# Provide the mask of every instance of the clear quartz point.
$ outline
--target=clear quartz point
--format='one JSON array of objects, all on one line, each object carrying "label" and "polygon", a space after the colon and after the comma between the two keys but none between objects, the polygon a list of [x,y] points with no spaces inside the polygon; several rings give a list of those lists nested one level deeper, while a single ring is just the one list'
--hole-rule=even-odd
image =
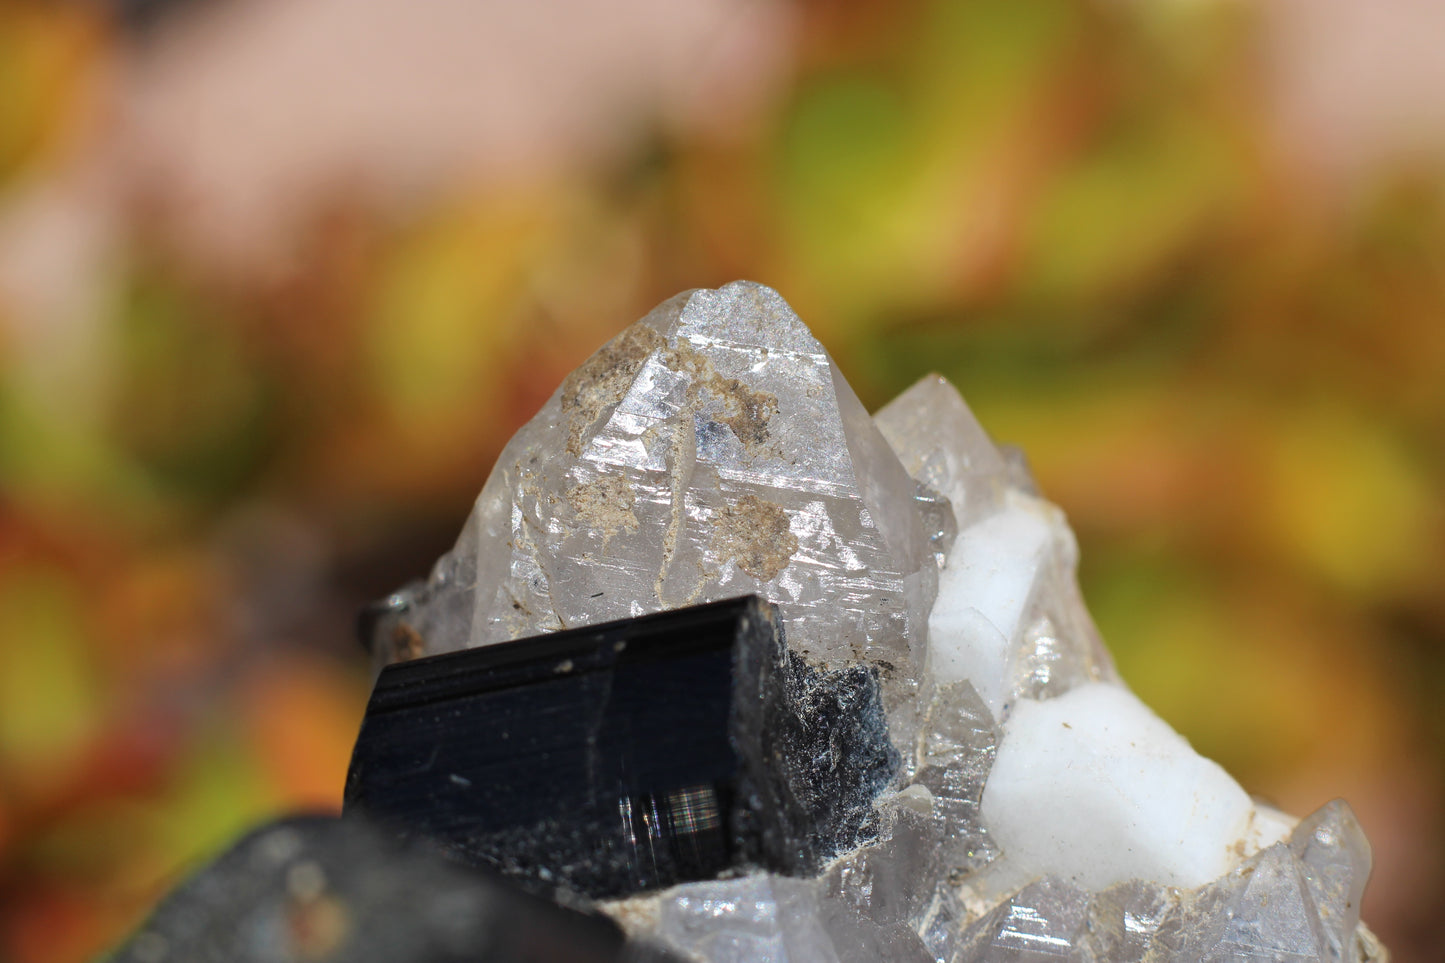
[{"label": "clear quartz point", "polygon": [[1143,963],[1154,941],[1153,937],[1177,898],[1177,891],[1156,883],[1135,880],[1119,884],[1095,896],[1089,904],[1086,943],[1094,960],[1116,963]]},{"label": "clear quartz point", "polygon": [[933,958],[918,935],[909,927],[896,924],[880,924],[856,912],[848,903],[826,897],[818,882],[760,874],[745,878],[688,884],[663,893],[658,904],[654,933],[663,944],[687,958],[723,963],[874,963],[885,960],[901,963],[929,963]]},{"label": "clear quartz point", "polygon": [[1008,480],[1008,466],[957,390],[944,378],[935,374],[923,378],[875,413],[875,422],[912,477],[950,499],[958,527],[962,528],[996,509]]},{"label": "clear quartz point", "polygon": [[[926,618],[936,589],[938,532],[925,532],[917,488],[821,345],[774,290],[747,281],[689,292],[667,301],[604,346],[569,377],[502,451],[454,550],[441,560],[403,619],[421,640],[417,654],[432,654],[755,592],[780,605],[791,646],[817,663],[866,661],[882,669],[886,695],[912,689],[925,654]],[[396,657],[383,641],[377,648],[383,661]]]},{"label": "clear quartz point", "polygon": [[927,790],[931,800],[930,815],[941,823],[940,855],[946,877],[956,877],[977,870],[996,855],[996,849],[977,815],[984,787],[996,753],[999,735],[990,713],[967,681],[939,686],[932,693],[920,730],[918,767],[912,784]]},{"label": "clear quartz point", "polygon": [[1371,861],[1369,846],[1347,805],[1336,800],[1298,823],[1288,839],[1264,849],[1221,878],[1195,890],[1177,894],[1155,925],[1147,943],[1149,954],[1140,959],[1193,960],[1221,963],[1233,960],[1267,960],[1285,963],[1315,963],[1388,958],[1359,919],[1360,902]]},{"label": "clear quartz point", "polygon": [[[1043,498],[1021,451],[993,443],[953,386],[936,374],[925,377],[870,418],[828,354],[776,292],[751,282],[679,294],[618,335],[571,375],[503,450],[456,544],[425,581],[396,592],[365,614],[363,631],[381,664],[756,592],[779,605],[789,647],[812,665],[877,673],[892,742],[902,761],[869,817],[877,831],[806,879],[752,869],[601,904],[634,936],[688,961],[923,963],[1196,963],[1228,960],[1375,963],[1389,957],[1358,917],[1371,851],[1347,805],[1333,802],[1296,825],[1258,805],[1124,689],[1076,585],[1078,546],[1061,512]],[[1126,859],[1179,820],[1181,801],[1241,817],[1215,820],[1212,837],[1191,840],[1225,866],[1186,879],[1167,847],[1134,864]],[[1118,864],[1145,867],[1093,882],[1067,868],[1097,849],[1103,826],[1125,836],[1107,849]],[[1030,855],[1017,832],[1046,824],[1059,837]],[[813,732],[809,751],[828,753],[829,733]],[[987,799],[1013,800],[991,811]]]},{"label": "clear quartz point", "polygon": [[1289,846],[1318,919],[1325,960],[1349,960],[1349,953],[1359,921],[1359,912],[1372,862],[1371,848],[1351,810],[1341,799],[1326,805],[1300,822],[1291,836]]},{"label": "clear quartz point", "polygon": [[993,963],[1051,963],[1055,961],[1083,961],[1088,959],[1081,940],[1087,932],[1089,901],[1087,893],[1064,881],[1047,877],[1025,887],[1002,902],[969,929],[954,957],[958,963],[975,961]]}]

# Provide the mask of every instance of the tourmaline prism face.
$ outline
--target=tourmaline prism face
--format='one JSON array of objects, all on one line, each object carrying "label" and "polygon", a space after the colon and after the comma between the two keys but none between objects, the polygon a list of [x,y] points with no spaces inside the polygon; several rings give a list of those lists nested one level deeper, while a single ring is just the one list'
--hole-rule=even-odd
[{"label": "tourmaline prism face", "polygon": [[819,672],[786,648],[774,606],[750,597],[389,665],[377,681],[353,756],[346,788],[346,811],[363,813],[406,835],[430,837],[463,862],[499,871],[541,889],[561,888],[593,898],[612,897],[752,869],[809,876],[837,853],[853,849],[874,832],[873,799],[895,774],[898,758],[889,742],[874,671],[861,667]]},{"label": "tourmaline prism face", "polygon": [[[510,640],[622,619],[753,593],[776,607],[789,649],[771,663],[781,687],[733,667],[731,679],[684,672],[684,645],[665,685],[639,686],[638,714],[690,711],[708,719],[667,735],[613,721],[597,742],[631,774],[659,747],[648,773],[664,771],[689,738],[700,748],[658,783],[600,784],[579,756],[540,745],[513,758],[502,745],[570,733],[600,699],[582,685],[555,710],[535,693],[491,696],[450,714],[429,694],[365,733],[357,755],[370,787],[359,795],[446,835],[470,818],[487,854],[525,878],[563,880],[593,895],[631,932],[695,960],[768,963],[1068,961],[1106,963],[1257,959],[1359,963],[1385,957],[1358,917],[1370,848],[1344,803],[1332,803],[1301,823],[1257,803],[1219,767],[1203,759],[1123,685],[1084,604],[1074,575],[1079,549],[1061,511],[1042,498],[1019,451],[995,446],[952,384],[930,374],[870,418],[833,361],[776,291],[747,281],[677,295],[619,334],[573,373],[503,451],[456,543],[429,575],[371,609],[362,631],[383,670],[379,691],[440,691],[443,661],[406,662],[432,653],[506,651]],[[462,771],[435,763],[455,750],[458,765],[520,767],[511,788],[497,789],[482,832],[450,787],[431,797],[408,787]],[[532,800],[543,788],[588,800],[577,823],[538,818],[556,799]],[[738,792],[745,781],[789,791]],[[445,800],[444,815],[426,814],[428,798]],[[640,860],[643,839],[665,859]],[[758,682],[759,704],[735,695]]]}]

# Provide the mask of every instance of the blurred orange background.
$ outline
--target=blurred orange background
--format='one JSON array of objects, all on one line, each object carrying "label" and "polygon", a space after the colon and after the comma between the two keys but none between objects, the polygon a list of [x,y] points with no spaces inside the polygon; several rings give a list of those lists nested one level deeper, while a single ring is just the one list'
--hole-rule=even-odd
[{"label": "blurred orange background", "polygon": [[675,291],[746,277],[775,286],[814,329],[873,408],[931,369],[955,381],[993,436],[1025,447],[1045,493],[1065,508],[1081,538],[1084,591],[1128,681],[1167,719],[1256,793],[1299,815],[1344,795],[1367,827],[1377,858],[1364,916],[1403,961],[1436,959],[1445,939],[1445,515],[1445,59],[1445,9],[1427,0],[969,0],[886,4],[760,0],[542,0],[514,5],[437,0],[116,0],[112,3],[0,1],[0,961],[73,963],[122,939],[163,891],[249,825],[295,808],[336,808],[370,673],[351,631],[357,607],[424,571],[454,537],[498,449],[572,367],[623,326]]}]

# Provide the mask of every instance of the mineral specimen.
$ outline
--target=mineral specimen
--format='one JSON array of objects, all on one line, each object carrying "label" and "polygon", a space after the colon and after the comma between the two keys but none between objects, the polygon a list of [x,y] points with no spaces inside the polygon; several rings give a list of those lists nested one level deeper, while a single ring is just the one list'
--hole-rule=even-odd
[{"label": "mineral specimen", "polygon": [[518,878],[545,891],[558,888],[593,898],[617,896],[758,866],[802,876],[877,834],[872,801],[894,775],[899,758],[887,738],[874,670],[861,665],[820,673],[786,650],[774,606],[750,597],[389,665],[378,679],[354,752],[346,788],[346,811],[364,813],[408,834],[430,836],[455,858]]},{"label": "mineral specimen", "polygon": [[[504,450],[456,544],[425,581],[398,592],[371,612],[366,631],[379,664],[753,593],[777,604],[800,685],[793,700],[830,699],[826,682],[850,671],[877,675],[888,735],[901,760],[887,787],[865,803],[846,767],[872,771],[877,754],[843,762],[835,807],[808,806],[823,834],[841,821],[870,827],[824,866],[784,866],[754,857],[731,863],[718,877],[635,893],[601,905],[631,932],[703,961],[1044,961],[1365,960],[1385,957],[1358,917],[1371,851],[1345,804],[1334,802],[1299,824],[1253,801],[1217,766],[1203,759],[1123,686],[1082,602],[1074,577],[1078,548],[1060,512],[1040,497],[1018,453],[994,446],[953,387],[936,375],[924,379],[870,419],[823,348],[772,289],[740,282],[677,296],[613,339],[568,379]],[[848,751],[813,730],[776,731],[779,752],[840,758]]]}]

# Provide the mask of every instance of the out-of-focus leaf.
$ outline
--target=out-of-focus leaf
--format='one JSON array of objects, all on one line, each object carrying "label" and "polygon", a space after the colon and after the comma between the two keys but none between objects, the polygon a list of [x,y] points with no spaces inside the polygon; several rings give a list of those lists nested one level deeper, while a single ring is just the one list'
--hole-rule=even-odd
[{"label": "out-of-focus leaf", "polygon": [[241,693],[241,711],[246,729],[275,791],[288,809],[339,811],[346,773],[368,694],[363,671],[344,676],[325,664],[295,658],[272,664],[256,674]]},{"label": "out-of-focus leaf", "polygon": [[82,4],[49,4],[9,2],[0,5],[0,192],[17,173],[38,162],[74,121],[72,102],[97,57],[103,35],[94,9]]},{"label": "out-of-focus leaf", "polygon": [[117,378],[113,428],[126,450],[170,499],[207,501],[228,496],[253,477],[277,433],[272,385],[235,324],[201,300],[165,278],[140,273],[133,286],[116,329]]},{"label": "out-of-focus leaf", "polygon": [[91,661],[83,616],[85,599],[74,584],[59,570],[12,564],[0,570],[0,726],[0,765],[7,773],[7,790],[22,798],[47,790],[76,761],[101,720],[100,690]]},{"label": "out-of-focus leaf", "polygon": [[1255,523],[1293,563],[1344,590],[1367,595],[1397,592],[1425,575],[1441,529],[1439,490],[1426,475],[1424,465],[1393,438],[1386,426],[1370,423],[1354,412],[1332,405],[1298,411],[1280,421],[1267,454],[1266,490]]},{"label": "out-of-focus leaf", "polygon": [[1062,0],[1042,0],[1024,5],[1002,0],[935,0],[927,5],[917,27],[916,47],[908,53],[905,69],[923,111],[930,116],[938,142],[957,145],[960,141],[981,140],[981,134],[1012,125],[1083,32],[1085,5]]},{"label": "out-of-focus leaf", "polygon": [[1317,597],[1278,585],[1266,587],[1224,577],[1153,548],[1138,546],[1087,565],[1085,586],[1096,621],[1123,668],[1127,681],[1145,700],[1189,738],[1199,752],[1222,763],[1251,789],[1289,781],[1291,768],[1300,771],[1319,762],[1318,753],[1368,759],[1375,743],[1397,728],[1388,677],[1371,666],[1356,624],[1333,622],[1320,609]]},{"label": "out-of-focus leaf", "polygon": [[123,450],[94,412],[37,384],[29,371],[0,356],[0,493],[35,516],[75,519],[88,514],[106,514],[119,525],[145,524],[161,508],[153,483]]},{"label": "out-of-focus leaf", "polygon": [[547,235],[547,212],[521,203],[495,204],[444,212],[412,229],[386,262],[377,285],[367,336],[371,383],[395,418],[419,431],[467,422],[468,409],[496,405],[499,374],[508,368],[515,343],[525,334],[516,323],[518,308],[528,284],[528,267],[537,259]]},{"label": "out-of-focus leaf", "polygon": [[1045,198],[1035,218],[1028,259],[1022,273],[1028,287],[1051,301],[1079,304],[1129,288],[1178,257],[1191,244],[1205,239],[1205,231],[1223,221],[1236,194],[1232,170],[1218,132],[1185,114],[1167,113],[1153,116],[1119,118],[1094,148],[1059,177]]},{"label": "out-of-focus leaf", "polygon": [[154,802],[160,815],[154,851],[155,866],[166,868],[168,878],[156,883],[171,882],[225,846],[232,838],[278,809],[279,795],[265,775],[259,747],[248,743],[228,715],[234,706],[227,700],[198,728],[168,792]]},{"label": "out-of-focus leaf", "polygon": [[846,292],[876,294],[876,285],[895,274],[912,247],[909,235],[918,223],[910,195],[918,175],[917,143],[908,109],[896,90],[882,77],[854,74],[831,77],[806,90],[795,104],[780,143],[779,202],[792,247],[804,272],[836,280]]}]

